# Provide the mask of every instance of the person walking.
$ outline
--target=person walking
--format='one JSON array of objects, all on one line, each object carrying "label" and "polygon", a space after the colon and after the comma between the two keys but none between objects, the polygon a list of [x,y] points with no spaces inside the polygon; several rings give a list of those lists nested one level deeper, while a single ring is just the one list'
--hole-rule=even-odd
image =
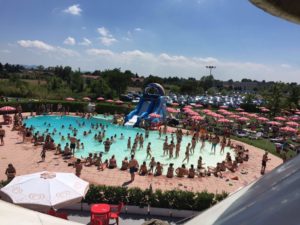
[{"label": "person walking", "polygon": [[264,175],[266,167],[267,161],[271,160],[272,159],[268,158],[268,152],[265,152],[265,153],[262,158],[262,164],[261,171],[261,175]]},{"label": "person walking", "polygon": [[4,143],[5,131],[2,127],[2,125],[0,125],[0,143],[3,147]]},{"label": "person walking", "polygon": [[131,158],[129,162],[129,171],[131,176],[131,180],[129,181],[133,182],[135,178],[135,172],[137,172],[139,167],[138,161],[134,158],[134,155],[131,155]]}]

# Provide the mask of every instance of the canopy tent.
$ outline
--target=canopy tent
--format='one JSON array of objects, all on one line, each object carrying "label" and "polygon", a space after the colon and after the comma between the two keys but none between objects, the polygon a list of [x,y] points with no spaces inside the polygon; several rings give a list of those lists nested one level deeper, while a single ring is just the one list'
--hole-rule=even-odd
[{"label": "canopy tent", "polygon": [[80,225],[80,223],[73,222],[62,219],[45,214],[34,211],[0,200],[0,217],[1,225],[11,225],[13,224],[32,225]]},{"label": "canopy tent", "polygon": [[186,223],[186,225],[195,225],[199,224],[204,225],[231,225],[235,224],[252,225],[263,225],[267,224],[278,225],[286,224],[293,225],[299,224],[300,218],[299,210],[300,200],[299,188],[300,184],[300,155],[281,165],[254,182],[226,198],[226,199],[209,209],[205,211]]}]

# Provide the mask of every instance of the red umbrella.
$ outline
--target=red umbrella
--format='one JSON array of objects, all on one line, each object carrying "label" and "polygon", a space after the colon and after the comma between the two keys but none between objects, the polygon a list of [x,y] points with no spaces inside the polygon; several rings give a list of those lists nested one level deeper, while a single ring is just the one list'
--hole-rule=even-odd
[{"label": "red umbrella", "polygon": [[276,117],[273,119],[280,121],[286,121],[286,118],[282,117]]},{"label": "red umbrella", "polygon": [[240,112],[239,114],[243,116],[248,116],[250,114],[246,112]]},{"label": "red umbrella", "polygon": [[206,113],[213,112],[211,110],[207,109],[203,109],[202,112]]},{"label": "red umbrella", "polygon": [[195,120],[200,121],[204,119],[204,118],[198,115],[196,116],[192,116],[192,119]]},{"label": "red umbrella", "polygon": [[231,114],[233,115],[229,115],[229,119],[230,118],[236,119],[241,117],[235,114]]},{"label": "red umbrella", "polygon": [[75,101],[75,99],[71,97],[68,97],[64,100],[69,101]]},{"label": "red umbrella", "polygon": [[2,112],[11,112],[16,110],[16,108],[9,106],[3,106],[5,107],[1,107],[0,110]]},{"label": "red umbrella", "polygon": [[115,100],[109,99],[107,100],[106,101],[106,102],[111,103],[115,102],[113,101]]},{"label": "red umbrella", "polygon": [[269,112],[270,110],[266,108],[262,107],[260,110],[263,112]]},{"label": "red umbrella", "polygon": [[123,104],[124,102],[120,100],[115,101],[116,104]]},{"label": "red umbrella", "polygon": [[269,121],[267,120],[270,120],[264,117],[259,117],[257,118],[256,119],[263,122]]},{"label": "red umbrella", "polygon": [[227,119],[222,118],[224,119],[220,119],[216,122],[221,123],[228,123],[233,122]]},{"label": "red umbrella", "polygon": [[98,97],[97,100],[100,101],[106,100],[102,97]]},{"label": "red umbrella", "polygon": [[228,106],[221,106],[218,108],[223,109],[228,109]]},{"label": "red umbrella", "polygon": [[295,112],[295,114],[300,115],[300,111],[296,111],[298,112]]},{"label": "red umbrella", "polygon": [[148,115],[152,118],[160,118],[161,116],[161,115],[154,113],[152,113]]},{"label": "red umbrella", "polygon": [[274,121],[271,121],[267,122],[267,123],[273,126],[280,126],[281,124],[281,123]]},{"label": "red umbrella", "polygon": [[257,115],[253,113],[251,115],[250,112],[247,116],[251,118],[258,118],[258,115]]},{"label": "red umbrella", "polygon": [[177,102],[170,104],[173,106],[179,106],[179,103],[175,103]]},{"label": "red umbrella", "polygon": [[297,130],[293,128],[287,126],[285,127],[280,128],[280,131],[288,132],[295,133],[297,132]]},{"label": "red umbrella", "polygon": [[237,108],[234,110],[239,111],[243,111],[245,110],[241,108]]},{"label": "red umbrella", "polygon": [[292,122],[286,122],[286,125],[294,127],[298,127],[300,125],[298,123],[294,122],[290,121]]},{"label": "red umbrella", "polygon": [[246,117],[241,117],[237,119],[240,121],[249,121],[250,119]]},{"label": "red umbrella", "polygon": [[91,98],[88,97],[84,97],[83,100],[86,101],[91,101]]},{"label": "red umbrella", "polygon": [[188,105],[184,106],[184,108],[192,108],[192,106],[191,105]]},{"label": "red umbrella", "polygon": [[195,106],[196,108],[200,108],[204,106],[200,104],[196,104]]},{"label": "red umbrella", "polygon": [[289,120],[296,121],[300,120],[300,117],[298,116],[292,116],[294,117],[290,117]]}]

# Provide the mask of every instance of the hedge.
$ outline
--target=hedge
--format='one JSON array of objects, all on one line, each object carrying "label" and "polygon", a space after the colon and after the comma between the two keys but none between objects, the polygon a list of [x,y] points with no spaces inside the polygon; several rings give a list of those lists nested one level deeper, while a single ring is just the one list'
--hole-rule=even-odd
[{"label": "hedge", "polygon": [[94,185],[90,185],[90,188],[83,202],[85,202],[89,204],[102,202],[110,204],[118,204],[119,202],[123,202],[128,205],[133,205],[143,207],[149,205],[153,207],[166,208],[184,210],[190,210],[201,211],[206,209],[227,197],[229,193],[223,192],[220,194],[216,193],[216,194],[206,192],[208,191],[198,192],[194,192],[178,190],[163,191],[159,190],[154,191],[154,192],[150,189],[143,190],[139,188],[128,188],[124,187],[104,186],[102,185],[98,186]]},{"label": "hedge", "polygon": [[96,106],[95,110],[96,112],[101,114],[106,113],[112,113],[110,114],[118,113],[122,113],[127,114],[134,109],[134,107],[130,105],[125,104],[121,105],[117,105],[112,103],[97,103]]}]

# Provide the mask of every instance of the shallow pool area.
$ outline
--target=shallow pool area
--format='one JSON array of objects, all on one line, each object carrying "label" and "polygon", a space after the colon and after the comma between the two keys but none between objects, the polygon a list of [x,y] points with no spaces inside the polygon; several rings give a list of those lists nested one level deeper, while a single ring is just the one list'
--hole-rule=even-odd
[{"label": "shallow pool area", "polygon": [[[111,123],[111,117],[106,117],[101,115],[88,119],[72,116],[38,116],[29,118],[23,121],[25,122],[27,127],[34,126],[34,132],[44,133],[48,128],[50,135],[55,128],[58,131],[53,135],[51,135],[57,145],[60,143],[63,150],[65,144],[69,142],[66,137],[69,133],[72,137],[72,132],[69,128],[70,125],[78,130],[77,137],[80,141],[84,143],[84,149],[79,149],[75,151],[75,156],[79,158],[82,157],[87,157],[89,153],[98,153],[103,152],[103,160],[108,159],[113,155],[116,156],[118,167],[121,167],[121,162],[126,155],[130,159],[130,150],[127,149],[127,141],[129,136],[132,139],[131,144],[132,144],[137,133],[142,133],[145,138],[145,131],[142,129],[116,125]],[[179,158],[171,158],[163,155],[163,145],[165,137],[163,134],[160,139],[157,131],[150,131],[149,138],[144,141],[144,149],[137,149],[135,157],[139,161],[140,165],[144,161],[147,161],[147,166],[151,160],[149,158],[146,160],[146,149],[148,142],[151,142],[152,155],[156,160],[167,166],[170,163],[174,163],[175,168],[181,165],[185,155],[185,151],[187,144],[191,142],[192,136],[183,136]],[[205,149],[200,152],[200,147],[201,143],[198,142],[196,146],[195,152],[192,156],[191,154],[189,163],[184,162],[188,168],[192,163],[196,167],[199,156],[202,156],[205,166],[215,166],[217,162],[224,160],[227,152],[230,152],[232,156],[234,155],[232,150],[226,147],[224,153],[220,154],[220,145],[217,146],[216,154],[215,155],[211,153],[211,144],[207,142],[206,143]],[[94,139],[94,135],[101,131],[100,128],[97,130],[91,128],[91,124],[100,124],[107,125],[105,139],[115,135],[117,136],[116,141],[112,143],[110,150],[107,154],[104,150],[104,144]],[[91,129],[91,133],[86,136],[83,135],[84,131],[88,132]],[[171,139],[171,133],[168,133],[169,144]],[[67,139],[64,141],[60,140],[62,135]],[[121,139],[121,132],[124,136],[124,139]],[[81,124],[85,123],[84,127],[78,125]],[[165,166],[164,173],[167,171]],[[63,124],[65,128],[61,128]]]}]

